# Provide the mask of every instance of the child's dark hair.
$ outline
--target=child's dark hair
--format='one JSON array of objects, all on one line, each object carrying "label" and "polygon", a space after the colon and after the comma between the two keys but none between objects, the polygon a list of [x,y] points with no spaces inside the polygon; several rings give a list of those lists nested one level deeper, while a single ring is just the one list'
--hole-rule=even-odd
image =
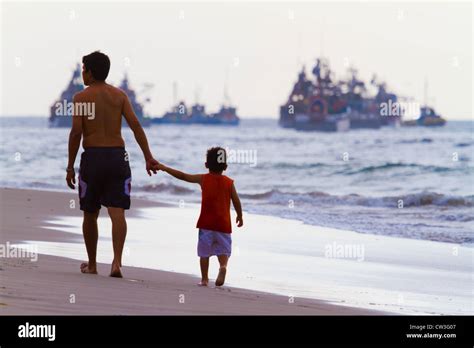
[{"label": "child's dark hair", "polygon": [[207,150],[206,161],[206,167],[212,172],[216,173],[220,173],[227,169],[227,156],[226,151],[224,148],[220,147],[213,147]]}]

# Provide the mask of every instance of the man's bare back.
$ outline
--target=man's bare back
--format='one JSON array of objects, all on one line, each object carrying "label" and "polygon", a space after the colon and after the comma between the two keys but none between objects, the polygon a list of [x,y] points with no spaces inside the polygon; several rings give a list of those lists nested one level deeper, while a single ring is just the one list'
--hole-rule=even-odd
[{"label": "man's bare back", "polygon": [[94,117],[90,118],[86,117],[82,117],[83,142],[83,148],[92,147],[124,147],[125,144],[121,134],[122,116],[124,113],[124,106],[126,103],[126,94],[121,90],[104,82],[102,83],[94,83],[81,92],[77,94],[75,100],[82,103],[94,103],[95,113]]}]

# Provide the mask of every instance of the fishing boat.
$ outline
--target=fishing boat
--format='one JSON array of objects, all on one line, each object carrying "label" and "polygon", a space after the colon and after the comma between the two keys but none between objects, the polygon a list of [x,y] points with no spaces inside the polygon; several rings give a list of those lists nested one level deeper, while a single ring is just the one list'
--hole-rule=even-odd
[{"label": "fishing boat", "polygon": [[403,126],[416,126],[437,127],[446,125],[446,120],[440,115],[435,111],[433,107],[428,106],[428,83],[425,78],[424,87],[424,106],[420,107],[420,114],[418,118],[413,120],[408,120],[403,122]]},{"label": "fishing boat", "polygon": [[72,115],[69,115],[63,112],[59,112],[58,110],[63,110],[63,108],[59,109],[64,104],[70,105],[73,101],[74,95],[84,89],[81,73],[81,68],[79,64],[77,64],[74,70],[71,78],[67,86],[61,94],[59,98],[51,105],[50,110],[50,114],[48,122],[49,123],[49,127],[53,128],[64,127],[71,128],[72,124]]},{"label": "fishing boat", "polygon": [[235,107],[222,106],[218,112],[210,114],[206,113],[205,106],[201,104],[194,104],[189,109],[183,101],[182,101],[161,117],[152,118],[152,124],[165,124],[188,125],[196,124],[205,125],[220,125],[233,126],[238,125],[240,120],[237,115]]},{"label": "fishing boat", "polygon": [[[195,104],[188,108],[185,102],[181,101],[173,106],[170,111],[166,112],[163,116],[151,119],[153,124],[165,124],[188,125],[196,124],[205,125],[216,125],[235,126],[239,124],[240,120],[237,114],[237,109],[231,105],[226,93],[224,93],[226,102],[223,104],[218,112],[208,114],[204,105],[196,101],[200,98],[196,98]],[[177,85],[174,83],[174,99],[177,100]]]},{"label": "fishing boat", "polygon": [[[151,118],[147,117],[144,112],[144,104],[139,102],[137,98],[135,90],[131,88],[129,84],[128,76],[126,73],[119,87],[122,90],[126,93],[129,99],[133,109],[142,127],[149,127],[151,124]],[[122,125],[126,125],[126,122],[122,122]]]},{"label": "fishing boat", "polygon": [[403,113],[396,115],[382,115],[381,107],[384,103],[397,102],[397,96],[393,93],[388,92],[385,82],[380,82],[374,77],[371,82],[377,89],[377,95],[370,97],[364,82],[357,77],[357,70],[353,68],[349,69],[349,78],[342,80],[336,80],[327,60],[319,57],[312,71],[314,78],[308,78],[303,67],[286,103],[280,107],[280,126],[300,130],[333,132],[364,128],[377,129],[385,125],[399,125]]},{"label": "fishing boat", "polygon": [[[62,105],[72,105],[74,95],[84,89],[81,73],[81,68],[79,64],[77,64],[72,76],[67,86],[60,96],[50,107],[49,127],[54,128],[71,128],[72,124],[72,112],[64,112],[65,108]],[[147,128],[151,123],[151,119],[145,116],[142,103],[138,102],[135,91],[130,87],[127,74],[121,82],[120,87],[127,95],[130,101],[134,111],[142,126]],[[124,120],[121,125],[126,126],[128,125]],[[61,113],[57,111],[61,109]]]},{"label": "fishing boat", "polygon": [[446,120],[440,115],[436,113],[436,112],[433,108],[426,106],[420,108],[420,115],[418,119],[414,120],[408,120],[403,122],[403,126],[416,126],[437,127],[446,125]]}]

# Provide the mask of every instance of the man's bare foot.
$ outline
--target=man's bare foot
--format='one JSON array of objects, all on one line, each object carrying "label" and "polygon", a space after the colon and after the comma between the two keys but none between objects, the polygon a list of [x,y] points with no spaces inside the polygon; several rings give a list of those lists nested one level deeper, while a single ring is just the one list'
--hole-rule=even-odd
[{"label": "man's bare foot", "polygon": [[123,278],[121,271],[120,265],[115,264],[117,263],[112,263],[110,277]]},{"label": "man's bare foot", "polygon": [[202,280],[197,284],[198,286],[207,287],[208,285],[209,280],[207,278],[206,280]]},{"label": "man's bare foot", "polygon": [[90,268],[89,263],[85,262],[80,265],[80,267],[81,273],[88,274],[98,274],[97,271],[96,267],[91,267]]},{"label": "man's bare foot", "polygon": [[226,271],[226,267],[224,266],[222,267],[220,267],[217,279],[216,278],[215,285],[217,286],[221,286],[223,285],[225,281]]}]

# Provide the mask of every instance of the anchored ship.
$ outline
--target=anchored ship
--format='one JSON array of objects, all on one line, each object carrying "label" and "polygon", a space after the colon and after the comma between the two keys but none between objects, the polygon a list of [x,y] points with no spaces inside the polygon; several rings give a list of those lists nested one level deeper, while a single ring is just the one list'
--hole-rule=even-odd
[{"label": "anchored ship", "polygon": [[[152,119],[152,123],[157,124],[168,124],[189,125],[193,124],[212,125],[220,125],[235,126],[239,124],[240,119],[237,115],[237,111],[235,107],[230,106],[230,101],[225,90],[224,95],[225,103],[223,104],[218,112],[210,114],[206,113],[205,106],[197,101],[198,100],[197,95],[195,104],[189,109],[184,101],[175,104],[170,111],[165,113],[162,117],[157,117]],[[175,82],[173,86],[175,101],[177,98],[177,86]]]},{"label": "anchored ship", "polygon": [[[144,127],[149,127],[151,124],[151,118],[145,116],[144,110],[144,106],[142,103],[138,102],[135,91],[130,87],[127,74],[125,74],[123,79],[119,87],[121,89],[126,93],[129,99],[133,109],[143,128]],[[122,122],[122,125],[126,125],[126,122]]]},{"label": "anchored ship", "polygon": [[446,124],[446,120],[440,115],[436,113],[433,107],[428,106],[428,83],[425,79],[424,88],[424,106],[420,108],[420,114],[418,119],[405,121],[401,124],[404,126],[423,126],[432,127],[443,126]]},{"label": "anchored ship", "polygon": [[339,97],[342,92],[339,86],[335,85],[331,77],[331,71],[326,61],[318,59],[316,65],[312,71],[315,77],[315,81],[308,79],[304,66],[300,73],[291,93],[286,103],[280,107],[280,126],[287,128],[294,128],[298,130],[341,131],[349,130],[350,124],[345,106],[339,103]]},{"label": "anchored ship", "polygon": [[79,64],[77,64],[72,76],[65,90],[61,94],[58,100],[57,100],[51,105],[50,109],[49,126],[53,128],[60,127],[66,127],[71,128],[72,124],[72,116],[64,115],[64,112],[58,112],[58,106],[65,103],[68,105],[73,102],[73,98],[75,94],[83,90],[84,88],[82,81],[81,72],[81,68]]},{"label": "anchored ship", "polygon": [[151,123],[158,124],[170,124],[189,125],[193,124],[214,125],[238,125],[240,120],[237,115],[235,107],[222,106],[220,110],[216,113],[210,114],[206,113],[204,105],[197,103],[191,106],[191,110],[186,106],[185,102],[181,101],[171,109],[171,111],[167,112],[161,117],[153,118]]},{"label": "anchored ship", "polygon": [[420,108],[420,115],[418,119],[414,120],[408,120],[403,122],[403,126],[425,126],[429,127],[440,126],[445,126],[446,120],[439,115],[433,108],[426,106]]},{"label": "anchored ship", "polygon": [[[50,109],[49,126],[53,128],[60,127],[64,127],[71,128],[72,124],[72,115],[62,112],[58,112],[58,106],[67,105],[72,104],[74,95],[84,89],[81,74],[81,68],[79,64],[77,64],[70,81],[65,90],[61,93],[60,98],[53,103]],[[121,83],[120,88],[126,93],[130,100],[132,106],[142,126],[145,127],[149,126],[151,122],[150,118],[144,116],[143,105],[137,101],[136,92],[131,88],[130,88],[127,75],[125,75]],[[125,120],[121,125],[126,126]]]},{"label": "anchored ship", "polygon": [[357,78],[357,71],[353,68],[349,69],[350,77],[346,80],[336,81],[326,59],[318,58],[312,72],[314,79],[308,78],[303,67],[286,103],[280,107],[280,117],[279,124],[283,127],[299,130],[318,131],[346,131],[350,129],[366,128],[377,129],[385,125],[399,125],[402,114],[383,116],[380,111],[383,104],[397,101],[397,96],[387,91],[386,84],[378,81],[375,76],[370,83],[378,89],[377,95],[369,97],[365,83]]},{"label": "anchored ship", "polygon": [[214,124],[233,125],[238,125],[240,121],[239,117],[237,116],[237,112],[235,107],[230,106],[222,105],[220,109],[217,113],[211,114],[210,118],[211,122],[217,122]]}]

